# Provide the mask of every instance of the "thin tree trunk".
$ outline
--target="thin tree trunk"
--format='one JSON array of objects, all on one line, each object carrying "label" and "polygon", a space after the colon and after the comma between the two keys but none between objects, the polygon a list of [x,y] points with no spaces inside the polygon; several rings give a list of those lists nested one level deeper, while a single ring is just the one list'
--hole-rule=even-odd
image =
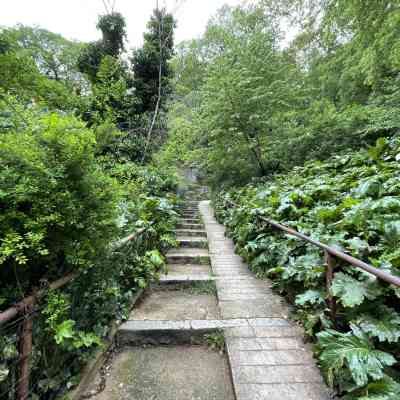
[{"label": "thin tree trunk", "polygon": [[[159,110],[161,100],[162,82],[162,35],[161,31],[163,22],[162,20],[163,18],[161,14],[159,29],[159,40],[160,56],[159,65],[158,88],[158,96],[154,114],[153,117],[152,122],[148,131],[147,136],[146,142],[142,159],[142,163],[144,161],[147,153],[148,148],[150,144],[152,133]],[[156,7],[157,11],[159,11],[159,5],[157,0]]]}]

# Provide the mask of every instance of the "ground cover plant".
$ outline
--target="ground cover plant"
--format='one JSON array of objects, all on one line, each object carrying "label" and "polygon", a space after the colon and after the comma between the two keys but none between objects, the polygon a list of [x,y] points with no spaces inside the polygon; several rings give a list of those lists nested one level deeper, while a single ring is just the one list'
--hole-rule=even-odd
[{"label": "ground cover plant", "polygon": [[243,256],[257,276],[271,278],[275,288],[290,299],[296,306],[296,318],[302,322],[308,335],[315,340],[317,356],[328,383],[348,398],[394,399],[399,396],[398,364],[400,331],[399,304],[399,290],[350,265],[338,263],[331,290],[338,302],[337,319],[332,321],[328,310],[325,283],[325,263],[322,252],[317,248],[292,236],[283,234],[262,221],[258,216],[265,216],[287,225],[315,239],[346,252],[396,276],[400,276],[400,216],[400,138],[396,137],[389,140],[383,138],[367,150],[333,157],[325,162],[309,162],[303,167],[294,168],[291,173],[279,175],[264,184],[250,184],[245,187],[218,194],[215,201],[217,218],[225,224],[236,243],[238,253]]}]

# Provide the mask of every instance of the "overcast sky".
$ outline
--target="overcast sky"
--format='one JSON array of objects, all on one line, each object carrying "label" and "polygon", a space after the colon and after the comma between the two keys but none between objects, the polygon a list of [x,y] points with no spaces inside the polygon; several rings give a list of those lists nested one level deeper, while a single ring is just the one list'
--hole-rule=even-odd
[{"label": "overcast sky", "polygon": [[[102,0],[10,0],[2,2],[0,14],[0,26],[12,26],[18,23],[26,25],[36,25],[60,34],[67,38],[83,41],[90,41],[100,39],[100,34],[95,27],[98,15],[105,12]],[[176,42],[200,36],[203,32],[209,18],[224,4],[236,5],[242,3],[242,0],[159,0],[160,7],[165,4],[170,12],[175,10],[175,15],[178,21],[178,27],[176,31]],[[156,0],[115,0],[115,10],[121,12],[125,17],[127,22],[128,42],[128,48],[141,46],[142,36],[149,18],[156,4]]]}]

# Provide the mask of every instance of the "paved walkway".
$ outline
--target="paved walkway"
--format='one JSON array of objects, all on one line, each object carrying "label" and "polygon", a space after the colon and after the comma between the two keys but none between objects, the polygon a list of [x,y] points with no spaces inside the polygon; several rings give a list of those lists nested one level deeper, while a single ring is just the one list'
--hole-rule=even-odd
[{"label": "paved walkway", "polygon": [[[288,319],[289,309],[283,298],[273,293],[269,280],[257,280],[240,258],[235,254],[232,240],[225,238],[225,228],[215,220],[209,201],[202,201],[199,205],[201,215],[207,232],[212,269],[217,285],[219,306],[222,319],[231,322],[228,328],[224,328],[226,338],[228,353],[237,400],[325,400],[330,398],[319,371],[314,362],[311,349],[303,343],[303,331]],[[234,320],[238,322],[237,326],[233,326]]]},{"label": "paved walkway", "polygon": [[[168,274],[161,277],[159,290],[151,292],[133,311],[128,321],[119,327],[117,340],[120,345],[175,345],[204,343],[204,335],[222,329],[225,335],[227,351],[236,400],[328,400],[330,397],[313,358],[311,349],[303,343],[303,330],[288,318],[289,309],[284,299],[273,292],[269,281],[256,279],[241,258],[235,254],[233,241],[225,237],[225,228],[216,222],[209,201],[199,201],[198,190],[194,189],[188,193],[181,211],[181,219],[176,233],[179,247],[166,253]],[[187,294],[168,291],[171,284],[180,286],[201,284],[208,281],[216,283],[218,303],[213,296],[197,296],[191,297]],[[211,397],[205,392],[195,398],[208,400],[216,398],[220,400],[231,400],[233,396]],[[230,386],[230,378],[219,384]]]}]

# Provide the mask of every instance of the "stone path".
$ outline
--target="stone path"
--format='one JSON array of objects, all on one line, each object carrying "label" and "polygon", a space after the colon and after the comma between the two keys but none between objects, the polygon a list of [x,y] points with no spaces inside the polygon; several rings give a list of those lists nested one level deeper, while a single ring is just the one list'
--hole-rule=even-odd
[{"label": "stone path", "polygon": [[235,393],[238,400],[321,400],[329,398],[328,393],[313,359],[311,350],[302,341],[303,333],[300,328],[288,320],[288,307],[280,296],[273,293],[269,282],[256,279],[239,256],[235,254],[233,241],[225,237],[225,228],[215,220],[209,201],[202,201],[199,206],[208,237],[212,270],[216,278],[219,305],[222,318],[226,320],[238,319],[246,321],[246,325],[224,328]]},{"label": "stone path", "polygon": [[[233,387],[237,400],[326,400],[330,398],[312,356],[312,351],[302,341],[303,331],[288,319],[289,309],[284,300],[273,292],[269,281],[256,279],[239,256],[235,255],[233,242],[225,236],[225,228],[216,222],[209,201],[201,201],[194,190],[188,197],[181,213],[181,220],[178,226],[177,237],[180,247],[167,252],[168,273],[160,279],[161,289],[151,293],[131,314],[130,320],[120,326],[117,338],[120,345],[159,345],[180,346],[190,344],[202,343],[205,334],[221,329],[224,333]],[[180,292],[175,294],[169,288],[174,285],[198,285],[215,281],[217,297],[208,298],[205,294],[194,297],[187,293]],[[211,396],[209,389],[195,399],[231,400],[229,383],[219,381],[225,395]],[[169,293],[161,292],[163,286]]]}]

